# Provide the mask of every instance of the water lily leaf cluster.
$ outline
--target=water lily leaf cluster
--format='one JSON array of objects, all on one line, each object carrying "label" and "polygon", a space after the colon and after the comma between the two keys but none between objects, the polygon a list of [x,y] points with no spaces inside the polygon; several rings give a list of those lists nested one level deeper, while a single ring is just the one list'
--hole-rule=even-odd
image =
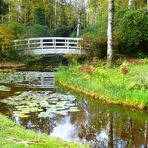
[{"label": "water lily leaf cluster", "polygon": [[52,72],[20,72],[10,71],[12,72],[2,73],[1,71],[0,76],[0,83],[21,83],[25,81],[33,81],[38,79],[42,77],[53,77],[54,73]]},{"label": "water lily leaf cluster", "polygon": [[37,92],[33,91],[29,91],[27,92],[23,92],[19,95],[10,97],[6,99],[2,100],[2,102],[7,104],[11,106],[15,106],[15,110],[13,111],[13,115],[16,116],[23,118],[29,117],[31,113],[37,113],[39,118],[45,118],[50,116],[50,114],[53,114],[66,115],[71,112],[75,112],[80,111],[76,105],[75,101],[76,99],[74,96],[70,95],[61,94],[55,93],[51,94],[51,92],[43,91]]},{"label": "water lily leaf cluster", "polygon": [[0,85],[0,92],[2,92],[5,91],[3,92],[10,91],[10,88],[2,85]]}]

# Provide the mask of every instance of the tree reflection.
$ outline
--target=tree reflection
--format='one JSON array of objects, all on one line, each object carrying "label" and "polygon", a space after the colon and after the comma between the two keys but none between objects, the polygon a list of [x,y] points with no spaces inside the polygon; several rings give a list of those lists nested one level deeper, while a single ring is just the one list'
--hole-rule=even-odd
[{"label": "tree reflection", "polygon": [[109,122],[108,123],[108,129],[109,127],[108,132],[108,148],[113,148],[114,147],[113,136],[113,113],[109,112],[108,115]]},{"label": "tree reflection", "polygon": [[[114,147],[120,147],[122,148],[127,147],[136,148],[140,147],[147,148],[148,146],[148,118],[147,114],[142,113],[138,113],[130,111],[121,110],[115,107],[115,108],[108,106],[104,105],[100,105],[95,102],[86,100],[87,99],[80,99],[82,100],[77,100],[76,104],[78,105],[81,111],[77,112],[68,113],[68,115],[63,116],[56,114],[52,114],[47,118],[38,118],[38,113],[31,113],[29,117],[24,119],[22,118],[16,118],[18,117],[13,118],[17,123],[22,125],[30,129],[32,129],[38,132],[45,133],[49,135],[53,134],[58,136],[59,133],[65,135],[65,138],[70,133],[72,141],[79,140],[76,142],[84,143],[88,142],[92,148],[105,147],[113,148]],[[11,118],[12,112],[16,109],[13,107],[0,104],[3,107],[1,111],[5,112],[5,114],[9,113]],[[66,129],[63,134],[61,128]],[[66,120],[67,118],[68,116],[68,120]]]},{"label": "tree reflection", "polygon": [[145,143],[144,148],[147,148],[148,146],[148,122],[146,121],[145,120],[144,127],[144,133]]},{"label": "tree reflection", "polygon": [[127,130],[128,128],[128,136],[127,143],[126,147],[132,147],[130,146],[135,147],[134,139],[133,132],[133,122],[131,118],[129,116],[127,122],[127,128],[128,126]]}]

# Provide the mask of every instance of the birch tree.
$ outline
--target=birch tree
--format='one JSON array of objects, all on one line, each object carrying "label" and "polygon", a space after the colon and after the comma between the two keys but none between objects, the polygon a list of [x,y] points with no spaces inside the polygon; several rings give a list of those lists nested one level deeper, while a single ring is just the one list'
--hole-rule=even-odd
[{"label": "birch tree", "polygon": [[87,7],[85,2],[87,1],[84,0],[75,0],[74,2],[73,0],[73,5],[75,8],[77,15],[77,29],[76,36],[79,37],[80,35],[81,21],[82,21],[81,18],[83,11],[83,10],[87,9],[85,8]]},{"label": "birch tree", "polygon": [[8,22],[11,23],[11,0],[9,0],[9,11]]},{"label": "birch tree", "polygon": [[112,67],[113,63],[113,52],[114,54],[113,49],[113,32],[114,18],[114,0],[108,0],[108,29],[107,34],[108,38],[107,45],[107,65],[110,67]]},{"label": "birch tree", "polygon": [[98,12],[99,6],[99,2],[101,1],[95,0],[89,0],[89,4],[93,12],[93,23],[95,28],[96,28],[97,20]]},{"label": "birch tree", "polygon": [[81,2],[80,0],[80,5],[76,5],[78,6],[78,14],[77,27],[77,35],[75,36],[79,37],[80,35],[81,21],[81,17],[83,9],[83,6],[84,0],[82,0]]},{"label": "birch tree", "polygon": [[4,23],[4,15],[8,13],[8,6],[7,2],[6,4],[4,0],[0,0],[0,22],[3,23]]},{"label": "birch tree", "polygon": [[147,1],[147,14],[148,12],[148,0]]},{"label": "birch tree", "polygon": [[134,0],[129,0],[128,3],[128,8],[131,8],[134,2]]}]

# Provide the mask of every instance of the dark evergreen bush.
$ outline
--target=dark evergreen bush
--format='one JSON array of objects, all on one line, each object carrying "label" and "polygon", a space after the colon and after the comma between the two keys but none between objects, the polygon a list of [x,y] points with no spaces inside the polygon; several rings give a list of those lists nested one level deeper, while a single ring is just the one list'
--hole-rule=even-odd
[{"label": "dark evergreen bush", "polygon": [[148,45],[148,16],[145,10],[146,9],[131,9],[126,11],[123,16],[120,20],[119,27],[119,40],[120,48],[121,52],[130,54],[137,53],[137,54],[142,52],[146,54],[148,54],[147,43]]},{"label": "dark evergreen bush", "polygon": [[27,33],[27,36],[31,38],[32,37],[49,37],[50,35],[48,29],[48,27],[44,25],[36,24],[32,26],[29,26],[27,30],[26,29]]},{"label": "dark evergreen bush", "polygon": [[45,20],[45,14],[43,9],[41,8],[36,8],[35,11],[35,24],[46,25]]},{"label": "dark evergreen bush", "polygon": [[53,31],[50,33],[55,37],[69,37],[72,32],[73,32],[73,28],[69,26],[60,26]]},{"label": "dark evergreen bush", "polygon": [[13,30],[13,34],[17,40],[18,39],[25,38],[26,36],[26,30],[25,32],[26,28],[25,25],[21,23],[16,22],[12,22],[10,25]]}]

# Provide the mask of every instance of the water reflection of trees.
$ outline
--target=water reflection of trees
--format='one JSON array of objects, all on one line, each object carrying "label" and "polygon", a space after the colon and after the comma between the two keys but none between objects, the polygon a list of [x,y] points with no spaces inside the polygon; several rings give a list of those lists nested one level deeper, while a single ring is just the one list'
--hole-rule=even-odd
[{"label": "water reflection of trees", "polygon": [[130,117],[124,117],[120,118],[122,117],[115,119],[115,134],[117,138],[115,138],[119,140],[117,141],[124,141],[124,142],[125,147],[131,147],[135,148],[139,147],[146,145],[148,146],[147,143],[148,143],[147,138],[148,137],[144,135],[148,135],[147,123],[146,121],[140,122],[136,120],[134,120]]},{"label": "water reflection of trees", "polygon": [[113,139],[114,138],[113,135],[113,113],[108,113],[108,146],[109,148],[113,148],[114,144]]},{"label": "water reflection of trees", "polygon": [[[83,100],[78,103],[82,110],[83,111],[69,114],[70,119],[69,124],[73,125],[77,131],[79,138],[82,142],[84,142],[88,141],[91,145],[93,147],[111,147],[109,148],[118,147],[120,144],[121,147],[130,147],[134,148],[141,147],[147,148],[148,146],[148,120],[143,121],[145,120],[134,119],[129,115],[124,115],[120,112],[113,110],[113,111],[106,108],[101,108],[98,104],[98,106],[91,105],[86,101]],[[40,132],[48,134],[48,135],[53,131],[54,127],[58,126],[63,123],[60,122],[65,118],[65,116],[55,115],[53,115],[48,118],[41,118],[39,119],[36,114],[31,114],[31,118],[18,120],[20,123],[28,128],[34,129],[38,132]]]},{"label": "water reflection of trees", "polygon": [[[97,107],[93,107],[82,101],[81,106],[83,111],[80,113],[74,114],[72,117],[72,122],[77,128],[79,132],[79,136],[81,139],[85,139],[91,143],[93,147],[98,147],[95,145],[98,145],[112,148],[113,147],[118,147],[119,145],[122,147],[135,147],[135,148],[143,146],[148,148],[148,125],[147,121],[141,121],[134,119],[129,116],[123,116],[122,113],[114,111],[106,110],[101,109]],[[102,132],[105,132],[103,133],[107,135],[105,136],[100,138]]]},{"label": "water reflection of trees", "polygon": [[[23,118],[19,120],[20,124],[28,128],[28,129],[32,129],[35,130],[35,131],[40,133],[44,133],[48,135],[52,132],[53,129],[56,125],[57,120],[58,122],[58,117],[56,121],[55,117],[56,116],[54,116],[47,118],[38,118],[37,115],[33,114],[28,118]],[[15,117],[15,120],[13,116],[13,118],[15,121],[16,119]]]}]

